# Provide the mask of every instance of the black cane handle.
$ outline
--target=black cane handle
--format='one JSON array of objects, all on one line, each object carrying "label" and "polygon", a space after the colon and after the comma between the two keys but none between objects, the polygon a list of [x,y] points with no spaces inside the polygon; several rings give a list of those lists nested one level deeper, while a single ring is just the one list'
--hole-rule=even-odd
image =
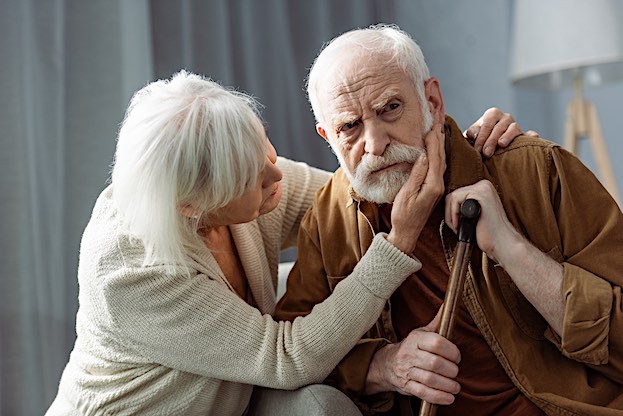
[{"label": "black cane handle", "polygon": [[461,204],[460,213],[460,222],[458,232],[458,237],[459,241],[471,244],[476,243],[476,225],[481,211],[481,207],[478,201],[474,199],[467,199]]}]

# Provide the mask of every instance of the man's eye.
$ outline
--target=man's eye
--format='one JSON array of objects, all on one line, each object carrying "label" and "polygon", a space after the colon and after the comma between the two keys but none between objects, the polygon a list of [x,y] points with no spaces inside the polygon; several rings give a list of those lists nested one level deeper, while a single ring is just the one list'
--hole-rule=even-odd
[{"label": "man's eye", "polygon": [[383,109],[384,112],[388,112],[396,109],[400,107],[400,103],[395,101],[387,104]]},{"label": "man's eye", "polygon": [[355,121],[353,122],[345,123],[345,124],[341,126],[338,130],[338,132],[345,132],[357,126],[358,122],[359,121]]}]

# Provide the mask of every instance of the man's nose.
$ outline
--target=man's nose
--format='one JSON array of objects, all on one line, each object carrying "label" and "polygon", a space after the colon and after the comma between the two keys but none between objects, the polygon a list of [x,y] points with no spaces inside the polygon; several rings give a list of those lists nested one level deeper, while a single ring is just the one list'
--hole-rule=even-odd
[{"label": "man's nose", "polygon": [[371,122],[364,126],[364,133],[365,146],[364,148],[366,153],[376,156],[381,156],[390,142],[390,138],[388,132],[379,123]]}]

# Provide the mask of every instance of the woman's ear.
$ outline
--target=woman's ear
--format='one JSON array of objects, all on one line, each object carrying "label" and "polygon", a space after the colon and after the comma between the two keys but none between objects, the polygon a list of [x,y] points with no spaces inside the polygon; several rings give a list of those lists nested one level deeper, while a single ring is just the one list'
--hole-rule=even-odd
[{"label": "woman's ear", "polygon": [[190,204],[185,204],[185,205],[178,207],[178,212],[182,215],[186,217],[191,219],[195,219],[199,218],[199,214],[196,209],[195,207],[194,207]]}]

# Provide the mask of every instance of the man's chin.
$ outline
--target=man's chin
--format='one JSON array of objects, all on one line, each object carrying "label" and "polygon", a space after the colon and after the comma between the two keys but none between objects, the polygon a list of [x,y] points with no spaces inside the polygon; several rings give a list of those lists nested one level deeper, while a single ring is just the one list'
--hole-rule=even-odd
[{"label": "man's chin", "polygon": [[361,198],[367,201],[378,204],[389,204],[393,202],[399,190],[391,191],[385,188],[381,189],[377,189],[368,187],[360,189],[353,185],[353,188],[356,194]]},{"label": "man's chin", "polygon": [[393,203],[398,193],[409,177],[409,173],[395,172],[387,173],[377,180],[373,181],[353,181],[351,178],[351,185],[358,196],[367,201],[379,204],[386,204]]}]

